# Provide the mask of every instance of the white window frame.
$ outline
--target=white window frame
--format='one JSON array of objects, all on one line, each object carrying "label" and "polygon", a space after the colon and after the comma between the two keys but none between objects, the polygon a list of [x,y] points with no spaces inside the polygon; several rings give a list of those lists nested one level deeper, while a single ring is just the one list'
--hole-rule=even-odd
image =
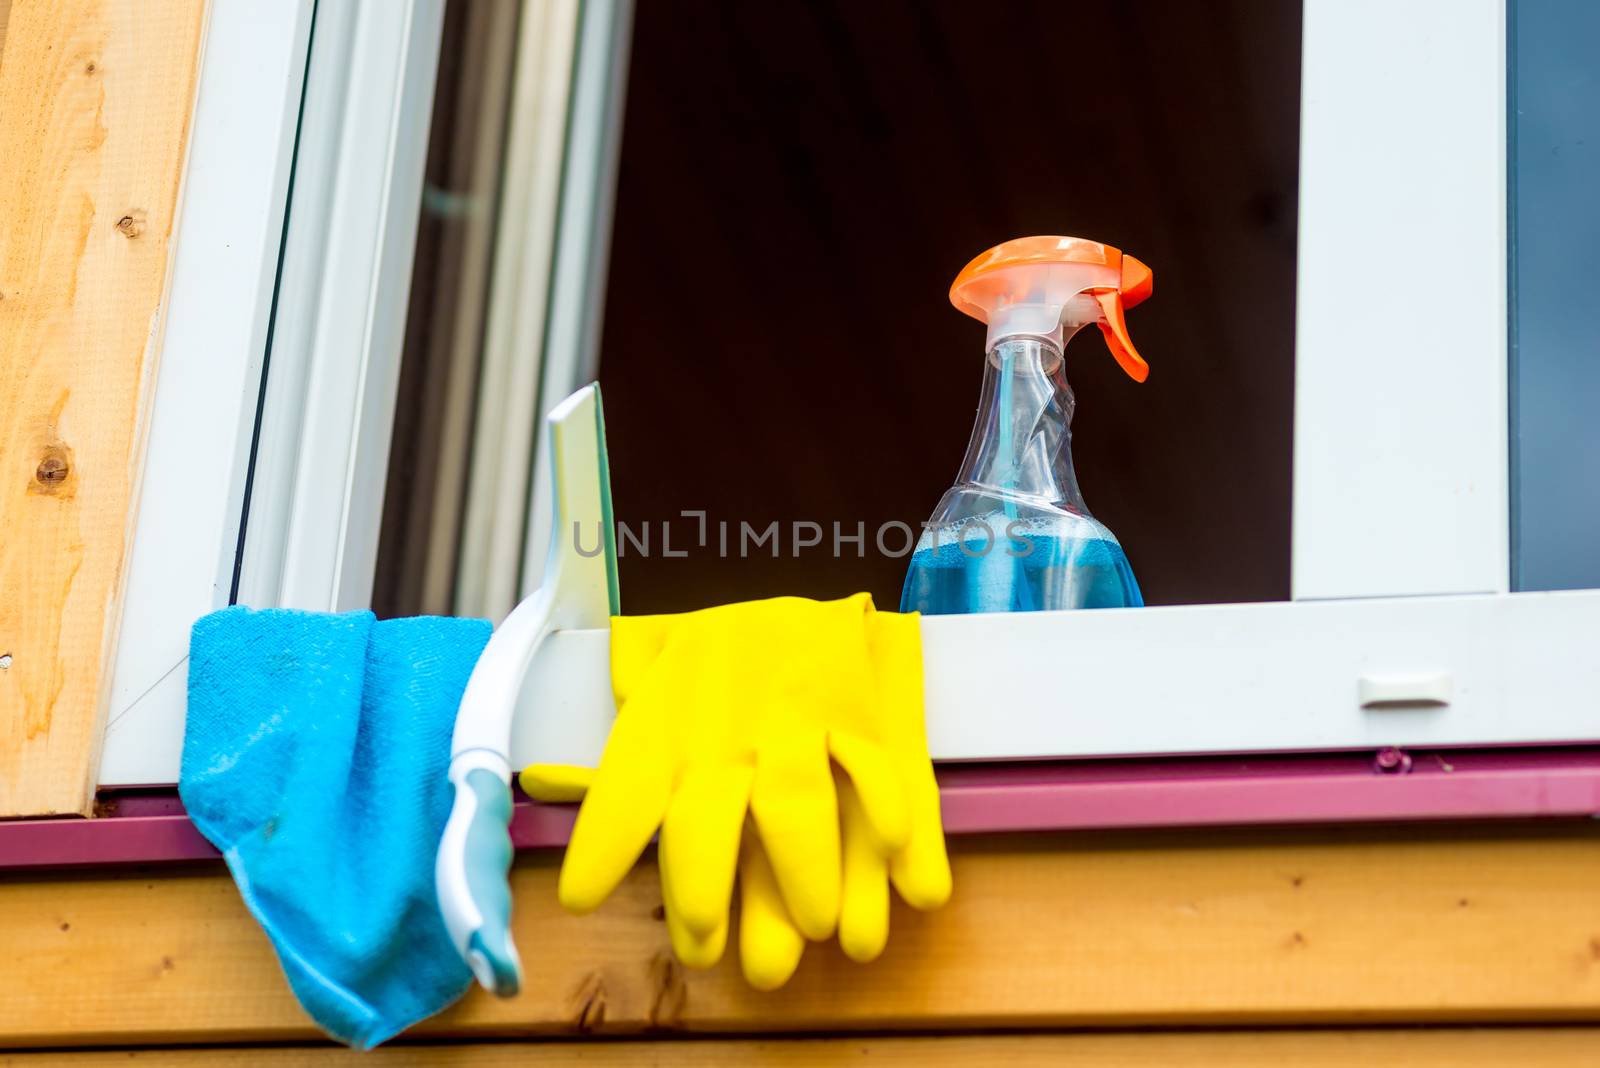
[{"label": "white window frame", "polygon": [[189,628],[197,617],[230,602],[334,611],[366,606],[370,596],[445,0],[301,0],[263,5],[250,0],[212,0],[180,212],[168,322],[160,366],[99,781],[104,786],[176,782],[184,721]]},{"label": "white window frame", "polygon": [[411,278],[445,0],[325,0],[317,6],[285,241],[236,592],[239,603],[329,611],[357,609],[370,603]]},{"label": "white window frame", "polygon": [[197,100],[179,209],[167,313],[135,532],[132,541],[99,780],[106,784],[175,782],[185,708],[189,628],[197,617],[230,603],[253,437],[269,331],[313,15],[313,0],[264,5],[245,0],[214,0],[208,15]]},{"label": "white window frame", "polygon": [[1304,6],[1291,588],[1295,599],[1505,592],[1510,588],[1507,359],[1506,0],[1307,0]]},{"label": "white window frame", "polygon": [[[925,619],[930,746],[940,759],[1106,756],[1590,741],[1600,735],[1599,591],[1511,594],[1508,585],[1506,0],[1304,0],[1291,602]],[[496,277],[582,280],[537,309],[537,330],[506,333],[539,343],[539,368],[521,364],[524,382],[542,381],[537,405],[549,408],[593,361],[607,214],[621,88],[614,61],[626,46],[626,5],[587,5],[576,31],[564,194],[555,224],[547,188],[532,211],[510,212],[511,225],[544,227],[518,263],[496,263]],[[610,720],[605,631],[559,633],[540,654],[533,671],[550,703],[519,716],[513,759],[593,761]],[[504,549],[473,558],[472,589],[494,600],[540,574],[543,495],[518,495],[537,446],[523,433],[507,479],[488,479],[501,501],[496,522],[528,525],[520,560]],[[362,601],[371,563],[357,544],[375,538],[381,502],[379,494],[351,492],[315,515],[339,517],[344,542],[321,550],[324,600],[260,597],[251,602],[338,608]],[[114,721],[102,782],[172,782],[183,711],[169,702],[161,714]],[[392,382],[360,403],[306,411],[323,433],[371,434],[386,453],[387,422],[354,414],[392,401]],[[369,317],[403,317],[406,289],[384,283],[405,238],[364,262]],[[217,603],[214,567],[201,597],[171,609],[168,630]],[[145,507],[160,507],[157,455],[165,392],[159,392]],[[134,551],[137,573],[144,541],[178,521],[156,517]],[[575,174],[588,175],[589,201],[568,197]],[[247,368],[258,340],[239,334],[237,356]],[[238,433],[219,412],[213,442]],[[396,93],[396,123],[419,101]],[[264,428],[277,413],[270,376]],[[302,462],[291,480],[299,493],[310,473]],[[566,267],[551,268],[554,246],[566,249]],[[595,22],[598,7],[622,14]],[[179,282],[188,248],[179,240]]]}]

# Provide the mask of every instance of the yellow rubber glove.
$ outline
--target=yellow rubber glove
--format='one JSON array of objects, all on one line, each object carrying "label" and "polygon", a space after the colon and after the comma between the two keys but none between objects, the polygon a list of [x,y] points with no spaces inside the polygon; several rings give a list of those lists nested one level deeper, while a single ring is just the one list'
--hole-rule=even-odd
[{"label": "yellow rubber glove", "polygon": [[[891,878],[913,906],[927,910],[942,905],[950,894],[950,877],[938,815],[936,786],[931,794],[931,819],[917,820],[927,831],[886,865],[848,779],[837,774],[843,849],[841,911],[837,937],[846,955],[863,964],[876,958],[886,946],[889,927],[888,883]],[[743,974],[752,986],[763,991],[780,988],[794,974],[803,953],[805,939],[787,913],[772,869],[753,827],[748,827],[739,854],[740,924],[740,957]],[[581,801],[594,769],[557,765],[534,765],[522,772],[523,788],[539,801],[554,802]],[[724,950],[728,932],[724,924],[703,940],[688,931],[672,907],[666,907],[666,920],[675,955],[692,968],[715,965]]]},{"label": "yellow rubber glove", "polygon": [[[866,594],[831,603],[788,598],[726,606],[680,616],[619,617],[613,621],[612,669],[619,714],[572,837],[560,882],[561,900],[572,911],[591,910],[612,891],[658,828],[664,901],[675,951],[690,966],[710,966],[724,950],[735,865],[743,872],[742,958],[753,984],[781,985],[799,959],[800,937],[827,938],[837,926],[850,955],[867,960],[881,951],[888,930],[886,871],[908,903],[934,908],[949,896],[950,878],[923,723],[920,636],[917,617],[875,613]],[[569,800],[589,783],[586,769],[536,764],[522,773],[524,789],[542,800]],[[748,809],[756,832],[740,851],[740,833]],[[829,756],[846,773],[835,788]]]}]

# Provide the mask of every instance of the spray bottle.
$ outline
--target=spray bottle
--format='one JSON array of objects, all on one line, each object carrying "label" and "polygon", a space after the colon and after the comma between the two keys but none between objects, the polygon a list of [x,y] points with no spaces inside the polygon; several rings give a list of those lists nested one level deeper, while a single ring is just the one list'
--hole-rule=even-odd
[{"label": "spray bottle", "polygon": [[1144,382],[1149,370],[1128,337],[1123,311],[1151,295],[1154,275],[1145,264],[1115,248],[1075,237],[1040,236],[1010,240],[978,256],[959,273],[949,293],[955,308],[987,324],[986,366],[976,423],[955,485],[944,494],[918,542],[903,590],[901,610],[937,614],[1142,606],[1142,594],[1117,537],[1088,512],[1074,474],[1069,433],[1075,400],[1064,374],[1064,346],[1081,327],[1097,323],[1116,362],[1136,381]]}]

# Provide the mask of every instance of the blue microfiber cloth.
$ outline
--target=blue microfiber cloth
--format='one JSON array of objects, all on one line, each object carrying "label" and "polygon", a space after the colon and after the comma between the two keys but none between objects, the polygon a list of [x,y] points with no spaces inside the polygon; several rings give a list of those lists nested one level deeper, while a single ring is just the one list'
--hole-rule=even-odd
[{"label": "blue microfiber cloth", "polygon": [[436,900],[433,859],[452,802],[446,776],[455,714],[469,675],[492,631],[485,621],[428,617],[379,621],[369,612],[332,614],[233,607],[200,618],[191,633],[187,720],[179,789],[191,819],[223,853],[247,906],[266,931],[300,1003],[325,1031],[354,1047],[370,1048],[445,1007],[463,994],[472,977],[447,936]]}]

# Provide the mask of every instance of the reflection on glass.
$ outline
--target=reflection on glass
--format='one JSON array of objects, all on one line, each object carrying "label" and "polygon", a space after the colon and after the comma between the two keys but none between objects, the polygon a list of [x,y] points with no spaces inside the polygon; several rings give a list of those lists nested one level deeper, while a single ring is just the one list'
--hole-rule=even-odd
[{"label": "reflection on glass", "polygon": [[1512,589],[1543,590],[1600,587],[1600,298],[1600,97],[1600,4],[1590,0],[1514,0],[1510,8],[1510,86],[1511,334],[1510,338]]},{"label": "reflection on glass", "polygon": [[518,0],[480,0],[471,4],[450,3],[446,10],[395,415],[372,606],[380,617],[450,613],[468,465],[498,197],[520,7]]}]

